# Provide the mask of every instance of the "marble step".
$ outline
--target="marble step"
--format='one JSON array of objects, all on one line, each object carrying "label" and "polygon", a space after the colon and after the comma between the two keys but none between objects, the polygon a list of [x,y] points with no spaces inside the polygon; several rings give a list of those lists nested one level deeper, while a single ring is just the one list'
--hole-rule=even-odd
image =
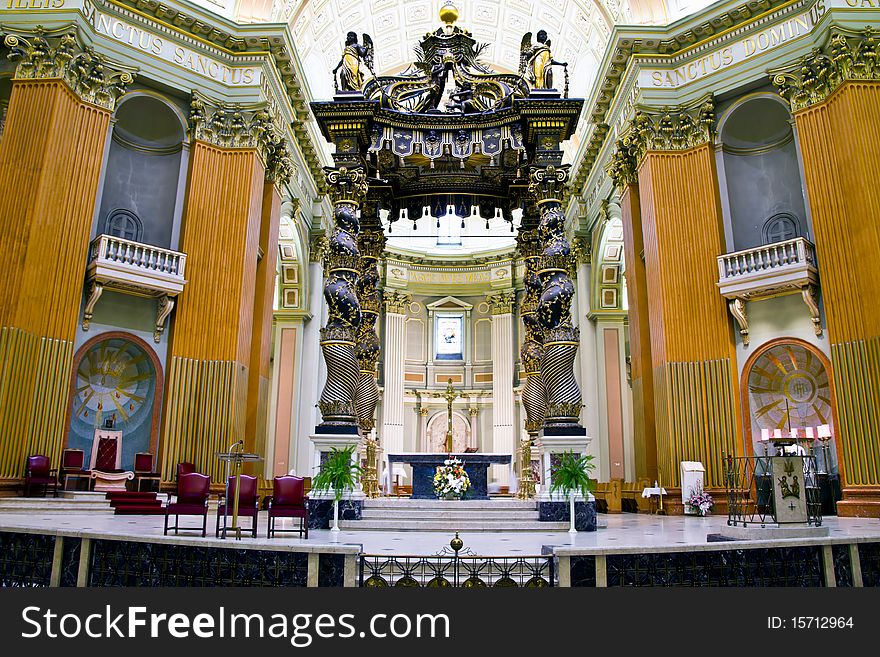
[{"label": "marble step", "polygon": [[388,508],[380,509],[365,507],[362,512],[362,518],[367,519],[411,519],[416,520],[427,519],[453,520],[455,519],[466,520],[535,520],[538,512],[534,509],[464,509],[410,508],[406,509]]},{"label": "marble step", "polygon": [[540,522],[536,520],[455,520],[451,521],[439,520],[417,520],[413,519],[397,520],[364,519],[355,521],[345,520],[339,520],[339,528],[349,531],[407,531],[440,532],[452,533],[456,531],[483,532],[498,532],[507,531],[511,532],[532,531],[556,532],[567,531],[569,526],[567,522]]},{"label": "marble step", "polygon": [[20,497],[0,498],[0,513],[45,514],[68,513],[113,513],[113,509],[101,492],[100,497],[80,498],[71,499],[64,497],[54,498]]},{"label": "marble step", "polygon": [[481,509],[500,510],[504,509],[529,510],[535,511],[537,506],[535,501],[511,499],[469,500],[448,501],[444,500],[395,498],[365,499],[363,503],[365,509],[369,508],[384,509]]}]

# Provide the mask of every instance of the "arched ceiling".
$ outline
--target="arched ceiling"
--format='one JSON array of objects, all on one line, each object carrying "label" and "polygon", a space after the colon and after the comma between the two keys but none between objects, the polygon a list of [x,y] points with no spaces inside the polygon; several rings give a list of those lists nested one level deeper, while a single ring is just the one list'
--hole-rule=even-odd
[{"label": "arched ceiling", "polygon": [[[275,6],[274,21],[289,23],[302,62],[311,75],[309,82],[315,98],[329,98],[333,92],[330,71],[339,60],[348,30],[370,34],[375,44],[375,67],[378,74],[394,73],[404,69],[413,61],[413,49],[424,35],[443,25],[437,16],[443,0],[283,0]],[[518,67],[520,42],[526,32],[546,29],[551,36],[555,59],[570,62],[571,95],[583,97],[589,90],[614,22],[622,22],[621,0],[459,0],[457,4],[460,14],[457,25],[471,31],[476,41],[489,43],[483,59],[497,70],[512,71]]]}]

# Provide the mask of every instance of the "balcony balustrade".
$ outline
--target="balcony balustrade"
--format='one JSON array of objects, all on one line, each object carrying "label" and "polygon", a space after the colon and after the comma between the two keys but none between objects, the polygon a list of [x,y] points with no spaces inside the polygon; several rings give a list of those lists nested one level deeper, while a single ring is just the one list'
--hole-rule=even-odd
[{"label": "balcony balustrade", "polygon": [[154,340],[158,343],[168,317],[175,306],[175,297],[182,292],[186,282],[185,277],[186,254],[155,246],[117,237],[101,234],[90,243],[86,280],[88,291],[82,325],[84,330],[88,330],[95,307],[105,289],[140,296],[157,298],[157,310],[154,334]]},{"label": "balcony balustrade", "polygon": [[744,346],[749,344],[749,329],[746,302],[771,298],[787,294],[800,293],[809,311],[816,335],[821,335],[822,331],[818,302],[819,279],[814,247],[808,240],[801,237],[726,254],[718,257],[720,293],[727,299],[730,312],[739,324]]}]

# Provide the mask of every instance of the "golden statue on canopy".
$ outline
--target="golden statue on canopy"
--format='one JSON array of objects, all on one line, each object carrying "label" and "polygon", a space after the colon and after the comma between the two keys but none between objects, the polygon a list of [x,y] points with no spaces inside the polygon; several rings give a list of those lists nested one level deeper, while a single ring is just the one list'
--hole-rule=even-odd
[{"label": "golden statue on canopy", "polygon": [[374,54],[374,44],[369,34],[363,33],[363,45],[359,45],[357,34],[353,32],[348,32],[344,49],[340,61],[333,70],[335,87],[337,91],[362,91],[365,80],[365,69],[372,74]]},{"label": "golden statue on canopy", "polygon": [[551,42],[545,30],[540,30],[537,34],[537,44],[532,44],[532,33],[528,32],[522,38],[520,53],[520,73],[529,83],[533,89],[554,89],[553,80],[553,65],[567,67],[567,63],[554,60],[551,51]]}]

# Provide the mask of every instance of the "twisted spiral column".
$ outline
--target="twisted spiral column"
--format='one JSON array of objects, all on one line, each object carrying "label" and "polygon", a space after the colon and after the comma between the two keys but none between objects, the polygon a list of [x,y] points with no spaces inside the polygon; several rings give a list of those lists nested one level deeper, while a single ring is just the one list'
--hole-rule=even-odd
[{"label": "twisted spiral column", "polygon": [[327,169],[327,179],[334,204],[334,229],[328,241],[324,295],[328,310],[327,326],[321,330],[321,347],[327,366],[327,378],[319,400],[319,406],[323,420],[320,427],[345,433],[357,433],[354,402],[360,371],[355,345],[361,320],[361,309],[357,291],[361,266],[357,240],[359,230],[358,207],[366,191],[366,177],[362,168]]},{"label": "twisted spiral column", "polygon": [[530,499],[535,496],[535,483],[531,469],[531,449],[546,416],[548,403],[546,388],[542,379],[541,366],[543,351],[541,332],[536,313],[542,286],[538,275],[541,253],[536,230],[522,231],[518,237],[518,248],[524,262],[524,293],[521,305],[521,314],[524,327],[524,337],[520,355],[526,381],[521,394],[522,401],[526,414],[525,426],[528,436],[520,444],[521,466],[519,498]]},{"label": "twisted spiral column", "polygon": [[355,392],[354,403],[359,428],[365,435],[375,427],[375,412],[379,397],[376,368],[381,348],[376,326],[380,310],[379,273],[378,262],[385,244],[385,238],[380,230],[370,230],[359,234],[358,241],[361,263],[361,274],[358,286],[358,296],[361,306],[361,322],[358,330],[355,350],[359,366],[359,376]]},{"label": "twisted spiral column", "polygon": [[542,332],[543,352],[541,356],[541,373],[547,396],[547,413],[543,423],[544,428],[579,427],[579,418],[582,405],[580,389],[574,374],[573,366],[579,342],[579,331],[571,322],[571,304],[574,294],[574,285],[568,273],[571,262],[571,249],[564,233],[564,215],[560,199],[562,187],[567,177],[567,168],[549,166],[532,170],[530,188],[537,197],[540,214],[538,237],[541,247],[541,259],[538,274],[541,290],[536,313],[538,323]]}]

